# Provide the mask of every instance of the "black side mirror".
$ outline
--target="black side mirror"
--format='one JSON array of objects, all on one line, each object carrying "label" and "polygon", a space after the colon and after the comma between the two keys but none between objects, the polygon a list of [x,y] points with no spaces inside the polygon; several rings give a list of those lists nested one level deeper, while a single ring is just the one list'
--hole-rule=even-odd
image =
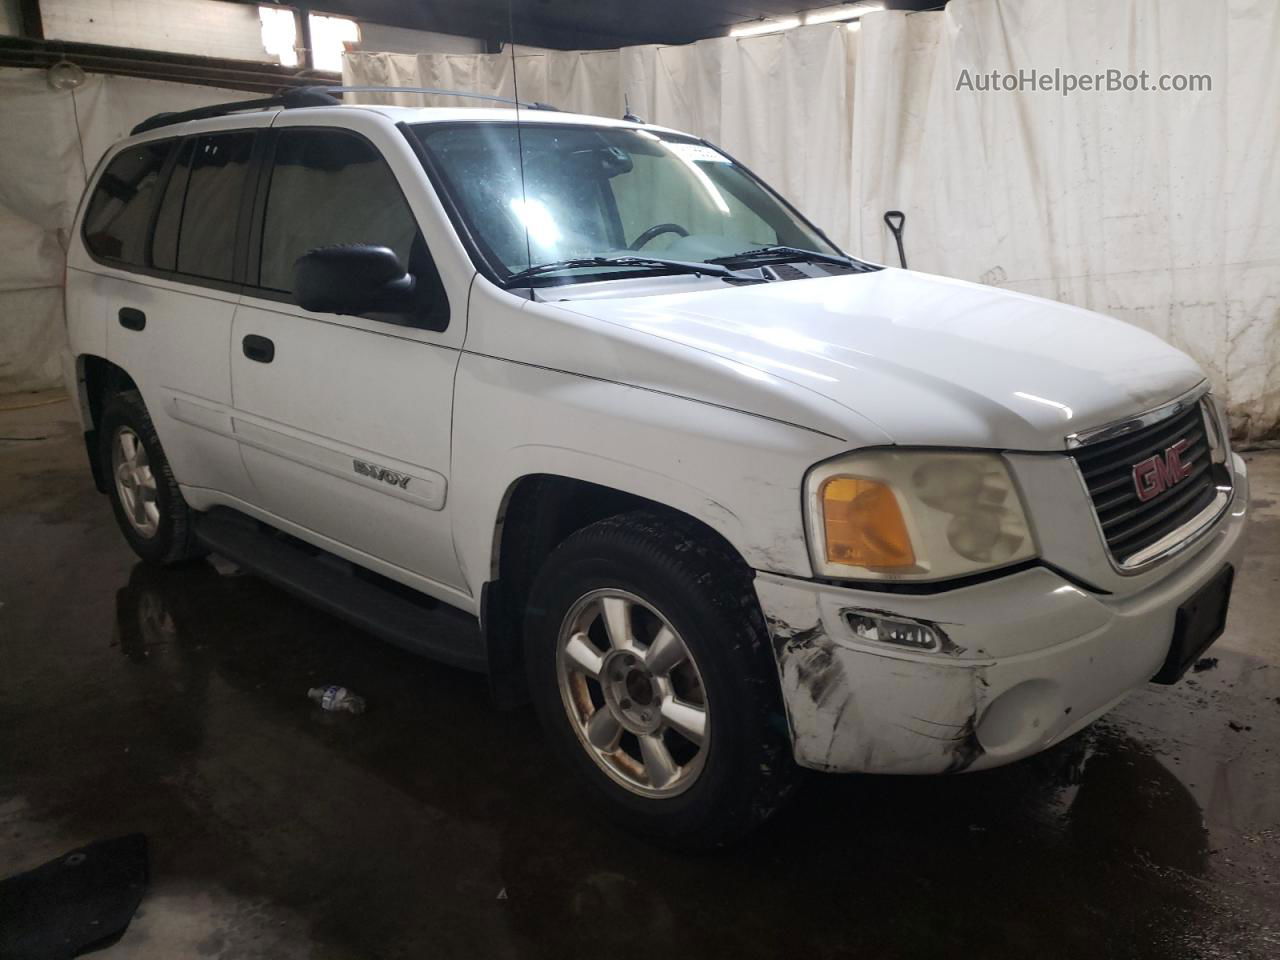
[{"label": "black side mirror", "polygon": [[294,299],[298,305],[309,311],[353,315],[372,313],[402,313],[414,311],[416,280],[406,270],[392,250],[384,246],[354,244],[325,247],[311,250],[295,262]]}]

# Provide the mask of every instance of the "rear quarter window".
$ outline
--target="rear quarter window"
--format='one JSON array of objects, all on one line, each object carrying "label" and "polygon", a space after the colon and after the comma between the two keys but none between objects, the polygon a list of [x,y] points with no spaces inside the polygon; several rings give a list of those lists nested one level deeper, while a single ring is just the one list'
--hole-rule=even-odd
[{"label": "rear quarter window", "polygon": [[96,257],[135,266],[146,266],[147,238],[155,196],[162,169],[176,141],[168,140],[147,143],[124,149],[112,159],[96,184],[85,215],[83,237],[88,250]]}]

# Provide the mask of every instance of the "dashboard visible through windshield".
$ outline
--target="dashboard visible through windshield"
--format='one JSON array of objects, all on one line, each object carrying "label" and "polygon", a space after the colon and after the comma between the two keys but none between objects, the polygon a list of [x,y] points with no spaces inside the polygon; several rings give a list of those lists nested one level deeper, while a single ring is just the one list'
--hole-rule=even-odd
[{"label": "dashboard visible through windshield", "polygon": [[646,269],[662,272],[691,272],[691,265],[717,262],[730,265],[742,254],[760,256],[763,248],[790,247],[790,256],[812,252],[818,259],[846,264],[848,259],[740,165],[708,144],[689,137],[640,129],[559,124],[472,121],[419,124],[411,128],[425,149],[439,188],[446,191],[490,271],[499,279],[538,283],[565,283]]}]

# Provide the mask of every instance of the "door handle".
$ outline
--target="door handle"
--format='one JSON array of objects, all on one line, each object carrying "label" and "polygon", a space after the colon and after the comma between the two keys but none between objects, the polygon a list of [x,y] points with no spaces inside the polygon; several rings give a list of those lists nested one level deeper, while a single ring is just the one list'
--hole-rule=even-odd
[{"label": "door handle", "polygon": [[243,338],[242,345],[244,355],[251,360],[262,363],[270,363],[274,358],[275,349],[273,341],[265,337],[254,335],[248,335]]},{"label": "door handle", "polygon": [[121,326],[127,329],[138,331],[143,330],[146,324],[146,316],[142,311],[131,307],[121,307],[118,313],[118,319]]}]

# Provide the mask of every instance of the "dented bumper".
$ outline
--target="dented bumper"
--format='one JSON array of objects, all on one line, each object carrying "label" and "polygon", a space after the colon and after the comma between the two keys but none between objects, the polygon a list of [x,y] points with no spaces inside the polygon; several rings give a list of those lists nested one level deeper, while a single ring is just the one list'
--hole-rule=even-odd
[{"label": "dented bumper", "polygon": [[[851,589],[764,573],[756,575],[757,593],[771,633],[798,764],[825,771],[915,774],[957,772],[998,766],[1041,751],[1092,722],[1157,673],[1168,652],[1178,608],[1229,564],[1239,567],[1249,489],[1238,457],[1236,487],[1232,508],[1190,556],[1170,565],[1171,573],[1124,596],[1089,592],[1046,567],[1036,567],[986,582],[937,594],[911,595]],[[937,652],[918,652],[860,639],[845,622],[847,611],[868,611],[932,624],[945,639]]]}]

